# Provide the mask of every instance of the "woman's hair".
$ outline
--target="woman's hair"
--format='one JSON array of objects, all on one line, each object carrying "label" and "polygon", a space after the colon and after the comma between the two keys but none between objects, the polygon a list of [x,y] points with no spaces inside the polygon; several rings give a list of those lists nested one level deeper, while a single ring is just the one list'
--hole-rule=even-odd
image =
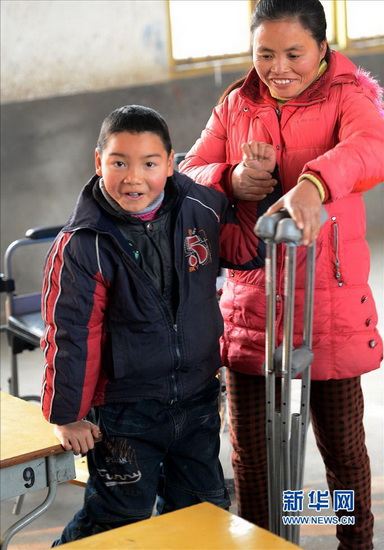
[{"label": "woman's hair", "polygon": [[168,155],[171,153],[172,147],[168,126],[160,114],[156,111],[150,108],[138,105],[127,105],[119,108],[110,113],[103,121],[97,143],[97,150],[101,155],[109,137],[114,133],[127,132],[134,134],[149,132],[157,135],[163,143]]},{"label": "woman's hair", "polygon": [[251,32],[253,33],[260,24],[266,21],[278,21],[284,19],[297,19],[303,28],[309,31],[319,45],[326,40],[326,32],[327,26],[325,14],[323,6],[320,0],[260,0],[257,4],[253,13],[251,23]]},{"label": "woman's hair", "polygon": [[[279,21],[285,19],[297,19],[303,28],[309,31],[314,39],[319,45],[326,40],[326,33],[327,25],[323,6],[319,0],[260,0],[257,4],[253,13],[251,21],[251,32],[253,33],[258,26],[266,21]],[[222,103],[229,93],[235,89],[241,87],[245,80],[245,76],[232,83],[222,94],[219,99],[218,104]],[[328,43],[325,58],[325,60],[328,56],[330,51]]]},{"label": "woman's hair", "polygon": [[234,90],[241,87],[245,81],[247,75],[245,74],[244,76],[234,81],[230,84],[227,87],[221,95],[217,103],[218,105],[222,103],[229,94]]}]

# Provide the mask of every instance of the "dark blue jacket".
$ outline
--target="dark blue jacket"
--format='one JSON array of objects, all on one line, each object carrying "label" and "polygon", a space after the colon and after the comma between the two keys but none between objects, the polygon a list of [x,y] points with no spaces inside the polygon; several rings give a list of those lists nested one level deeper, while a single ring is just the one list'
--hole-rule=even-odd
[{"label": "dark blue jacket", "polygon": [[[253,203],[239,203],[235,208],[222,193],[197,184],[185,175],[175,173],[173,180],[180,189],[172,213],[174,220],[174,280],[178,293],[177,310],[172,312],[167,301],[140,266],[134,251],[118,228],[116,221],[96,202],[92,191],[98,180],[97,175],[84,187],[70,220],[59,235],[48,254],[45,270],[42,310],[47,329],[42,340],[46,361],[42,397],[43,414],[51,423],[66,424],[84,417],[92,406],[115,402],[131,402],[154,398],[167,402],[186,399],[209,384],[220,366],[219,339],[223,331],[223,324],[216,297],[216,279],[220,264],[238,269],[259,267],[263,261],[257,257],[256,240],[252,230],[256,217],[256,209]],[[156,221],[150,222],[152,231],[156,231]]]}]

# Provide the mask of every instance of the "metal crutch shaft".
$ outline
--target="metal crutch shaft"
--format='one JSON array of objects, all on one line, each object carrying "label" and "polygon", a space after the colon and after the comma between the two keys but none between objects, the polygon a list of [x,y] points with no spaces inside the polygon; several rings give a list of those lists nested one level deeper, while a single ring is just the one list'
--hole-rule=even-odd
[{"label": "metal crutch shaft", "polygon": [[276,412],[275,397],[275,366],[274,361],[275,339],[274,318],[275,320],[275,297],[276,265],[276,244],[274,240],[277,224],[287,214],[280,212],[272,216],[266,217],[261,217],[258,226],[258,236],[264,240],[266,244],[266,299],[267,317],[265,374],[266,382],[266,417],[267,459],[269,466],[268,478],[269,526],[272,532],[277,533],[280,518],[276,516],[275,510],[279,510],[279,502],[274,500],[281,490],[280,461],[279,455],[280,449],[276,449],[276,441],[280,439],[280,435],[276,434],[276,429],[280,432],[280,421],[275,419],[275,415],[280,413]]},{"label": "metal crutch shaft", "polygon": [[[282,501],[283,491],[302,489],[306,437],[309,420],[310,368],[313,357],[311,349],[314,276],[315,244],[307,248],[307,264],[303,337],[303,346],[293,349],[293,329],[296,259],[296,250],[302,239],[302,234],[286,211],[281,211],[276,214],[259,218],[255,228],[256,235],[265,241],[267,246],[266,269],[266,292],[267,314],[265,373],[266,379],[266,394],[268,481],[269,527],[271,531],[297,543],[299,539],[299,526],[284,526],[282,520]],[[280,243],[286,243],[284,298],[284,326],[282,347],[275,349],[275,341],[276,245]],[[291,414],[291,380],[302,374],[300,413]],[[275,397],[276,375],[280,375],[282,384],[280,410],[277,410]],[[323,207],[321,225],[327,219],[327,213]]]}]

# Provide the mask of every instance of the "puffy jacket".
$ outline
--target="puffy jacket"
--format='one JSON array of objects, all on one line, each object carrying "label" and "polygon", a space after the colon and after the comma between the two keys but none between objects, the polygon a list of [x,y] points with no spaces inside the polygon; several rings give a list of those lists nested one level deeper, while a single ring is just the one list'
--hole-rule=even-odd
[{"label": "puffy jacket", "polygon": [[[174,265],[178,307],[172,311],[167,300],[139,264],[136,251],[119,230],[115,219],[100,206],[93,196],[93,189],[99,179],[96,175],[83,189],[71,219],[56,239],[47,257],[42,298],[42,310],[46,328],[42,343],[46,360],[42,393],[43,415],[52,423],[65,424],[84,417],[92,406],[115,402],[132,402],[153,397],[168,402],[187,398],[207,385],[220,367],[219,338],[223,331],[223,324],[216,298],[216,280],[220,257],[227,266],[230,259],[236,267],[257,267],[256,242],[252,230],[256,218],[255,207],[250,208],[248,203],[239,204],[236,210],[223,194],[195,183],[185,175],[177,174],[166,185],[176,185],[179,191],[172,211],[174,224]],[[152,234],[164,226],[157,220],[143,223],[150,239]]]},{"label": "puffy jacket", "polygon": [[[384,163],[383,144],[384,128],[378,84],[343,55],[331,51],[326,72],[299,96],[279,107],[253,68],[241,87],[231,92],[224,102],[215,108],[206,128],[179,168],[197,181],[231,194],[230,172],[242,159],[241,144],[253,140],[270,143],[275,147],[283,194],[293,187],[301,174],[311,173],[323,182],[326,193],[326,207],[329,217],[320,232],[317,243],[313,339],[314,361],[312,367],[312,378],[318,380],[353,377],[377,368],[382,358],[382,342],[376,328],[377,314],[371,291],[367,283],[370,263],[368,246],[365,240],[366,220],[362,192],[384,180]],[[262,374],[265,346],[265,269],[242,273],[232,270],[228,274],[220,304],[225,323],[222,350],[223,361],[228,367],[245,373]],[[304,297],[305,246],[297,249],[297,289],[295,299],[294,347],[301,345]],[[284,295],[284,245],[279,245],[277,261],[276,324],[276,346],[282,342]]]}]

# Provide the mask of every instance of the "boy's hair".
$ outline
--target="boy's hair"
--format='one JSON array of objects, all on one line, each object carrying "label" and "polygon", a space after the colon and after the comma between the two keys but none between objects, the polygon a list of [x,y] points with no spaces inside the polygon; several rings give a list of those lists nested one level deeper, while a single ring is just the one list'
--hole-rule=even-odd
[{"label": "boy's hair", "polygon": [[108,139],[112,134],[122,132],[128,132],[134,134],[146,132],[154,133],[160,138],[163,143],[168,155],[171,153],[172,147],[168,126],[160,114],[151,108],[138,105],[128,105],[119,108],[111,112],[103,121],[97,143],[97,152],[101,155]]}]

